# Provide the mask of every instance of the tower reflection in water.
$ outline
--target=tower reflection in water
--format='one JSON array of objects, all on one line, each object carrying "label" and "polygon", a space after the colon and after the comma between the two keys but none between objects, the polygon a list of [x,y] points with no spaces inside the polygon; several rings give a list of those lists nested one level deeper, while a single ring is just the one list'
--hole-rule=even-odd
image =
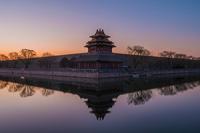
[{"label": "tower reflection in water", "polygon": [[161,95],[167,96],[168,95],[175,95],[179,93],[187,90],[192,89],[200,85],[200,77],[180,77],[162,78],[140,79],[105,79],[96,81],[94,80],[89,80],[85,81],[73,79],[66,81],[56,80],[38,79],[28,78],[22,79],[15,77],[9,78],[11,77],[0,77],[0,89],[6,89],[12,93],[19,93],[19,96],[23,98],[33,96],[37,93],[41,93],[43,97],[44,96],[51,96],[57,91],[65,93],[77,94],[81,98],[83,98],[87,106],[91,109],[90,113],[94,114],[98,120],[103,120],[107,114],[111,112],[111,109],[117,100],[118,97],[123,94],[127,94],[128,95],[127,99],[127,103],[137,105],[145,104],[147,102],[153,97],[155,93]]}]

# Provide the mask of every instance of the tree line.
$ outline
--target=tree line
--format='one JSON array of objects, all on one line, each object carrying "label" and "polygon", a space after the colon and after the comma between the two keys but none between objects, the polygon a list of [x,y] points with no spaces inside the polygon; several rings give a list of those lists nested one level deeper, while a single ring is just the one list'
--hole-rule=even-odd
[{"label": "tree line", "polygon": [[[37,56],[37,52],[33,50],[27,49],[23,49],[18,52],[12,52],[7,55],[4,54],[0,54],[0,61],[13,60],[25,59],[29,59],[33,58]],[[185,54],[181,53],[179,53],[172,51],[164,51],[160,53],[159,52],[159,57],[174,58],[183,59],[200,60],[200,57],[189,56]],[[127,47],[127,51],[129,55],[146,56],[151,56],[152,54],[149,50],[143,47],[143,46],[136,45],[134,46],[129,46]],[[51,53],[47,52],[46,52],[42,54],[42,57],[46,57],[53,56]]]},{"label": "tree line", "polygon": [[[13,66],[11,67],[16,68],[16,66],[19,61],[23,63],[26,69],[27,68],[28,68],[31,62],[31,59],[35,58],[36,56],[37,58],[37,52],[33,50],[29,49],[23,49],[18,52],[10,52],[8,55],[0,54],[0,62],[5,61],[9,61],[9,60],[13,62]],[[42,54],[42,57],[46,57],[53,56],[51,53],[47,52],[46,52]],[[46,62],[42,60],[40,60],[40,63],[43,63],[45,65]]]},{"label": "tree line", "polygon": [[153,91],[157,91],[159,95],[169,96],[172,95],[176,95],[180,93],[188,90],[193,89],[198,86],[200,85],[200,82],[199,81],[195,81],[193,82],[185,83],[173,85],[161,87],[156,90],[152,89],[146,90],[142,90],[130,93],[128,93],[128,97],[127,101],[129,105],[130,104],[139,105],[144,104],[150,100],[154,95],[153,96]]},{"label": "tree line", "polygon": [[[38,55],[37,57],[37,52],[33,50],[27,49],[23,49],[18,52],[12,52],[7,55],[1,54],[0,55],[0,67],[11,68],[17,68],[17,65],[20,63],[22,63],[26,69],[31,65],[32,59],[39,57]],[[37,61],[40,68],[49,69],[51,69],[54,61],[53,60],[52,58],[46,58],[45,57],[49,57],[54,55],[48,52],[44,52],[40,57],[44,57],[44,58],[38,58]],[[69,59],[65,57],[64,58],[63,57],[59,63],[59,67],[62,68],[73,68],[75,65],[74,60],[76,59],[74,58]]]},{"label": "tree line", "polygon": [[[33,50],[29,49],[23,49],[18,52],[11,52],[7,55],[3,54],[0,54],[0,61],[13,60],[25,59],[29,59],[33,58],[37,56],[37,52]],[[46,52],[42,54],[42,57],[46,57],[53,56],[51,53],[47,52]]]},{"label": "tree line", "polygon": [[12,82],[4,81],[0,80],[0,89],[4,89],[7,88],[8,90],[8,92],[17,93],[19,93],[20,97],[26,97],[33,96],[37,91],[38,89],[41,92],[42,96],[49,96],[54,94],[54,90],[47,89],[43,88],[40,88],[24,84],[21,84]]},{"label": "tree line", "polygon": [[[196,60],[200,60],[200,57],[189,56],[185,54],[181,53],[179,53],[172,51],[164,51],[159,53],[159,57],[173,58],[180,59],[187,59]],[[127,48],[128,54],[132,55],[145,56],[150,56],[152,55],[150,51],[146,49],[142,46],[137,45],[135,46],[131,46],[133,47],[129,46]]]},{"label": "tree line", "polygon": [[[142,46],[137,45],[135,46],[128,46],[127,49],[129,55],[128,64],[129,68],[136,69],[175,69],[192,68],[196,68],[200,66],[199,61],[198,62],[194,60],[200,60],[200,57],[195,57],[184,54],[171,51],[166,51],[160,52],[158,57],[162,57],[161,58],[157,58],[156,56],[153,57],[151,52],[147,49]],[[152,58],[156,59],[157,60],[152,60]],[[148,57],[150,58],[147,58]]]}]

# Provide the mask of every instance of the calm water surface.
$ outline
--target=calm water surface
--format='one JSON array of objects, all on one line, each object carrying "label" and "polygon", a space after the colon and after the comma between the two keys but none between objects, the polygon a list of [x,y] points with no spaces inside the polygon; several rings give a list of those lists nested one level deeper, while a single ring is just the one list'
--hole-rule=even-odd
[{"label": "calm water surface", "polygon": [[[58,82],[54,80],[40,80],[30,79],[4,78],[0,77],[0,133],[36,133],[40,132],[44,133],[85,132],[100,133],[104,132],[115,133],[130,132],[143,133],[159,133],[163,132],[170,133],[181,133],[185,132],[190,133],[200,133],[200,78],[196,77],[184,77],[155,79],[121,80],[105,81],[102,83],[89,83],[73,82]],[[97,87],[104,88],[106,91],[109,87],[109,91],[97,92],[90,89]]]}]

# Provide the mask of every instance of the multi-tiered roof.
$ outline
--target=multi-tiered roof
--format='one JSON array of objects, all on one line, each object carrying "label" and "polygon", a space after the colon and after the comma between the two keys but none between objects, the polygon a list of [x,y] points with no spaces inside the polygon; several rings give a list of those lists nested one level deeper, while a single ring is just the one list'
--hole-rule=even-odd
[{"label": "multi-tiered roof", "polygon": [[[112,53],[112,48],[116,46],[112,44],[114,43],[113,42],[109,40],[110,36],[106,35],[102,29],[98,29],[94,35],[90,36],[91,40],[87,42],[87,44],[88,45],[84,46],[88,48],[88,53],[79,57],[79,58],[75,60],[78,62],[78,66],[79,68],[96,69],[118,69],[121,64],[122,64],[122,60]],[[97,113],[98,115],[98,117],[104,115],[101,115]],[[95,112],[97,112],[96,110]]]},{"label": "multi-tiered roof", "polygon": [[87,42],[87,45],[85,47],[89,48],[93,46],[107,46],[112,48],[116,46],[112,44],[115,44],[113,42],[108,39],[111,37],[105,34],[103,29],[97,29],[96,33],[93,35],[89,37],[93,39],[92,40]]}]

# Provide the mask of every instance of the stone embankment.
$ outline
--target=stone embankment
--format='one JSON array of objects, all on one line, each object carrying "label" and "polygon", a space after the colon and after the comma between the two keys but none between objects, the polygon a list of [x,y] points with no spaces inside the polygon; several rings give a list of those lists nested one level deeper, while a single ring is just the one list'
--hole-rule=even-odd
[{"label": "stone embankment", "polygon": [[152,77],[169,76],[173,76],[192,75],[196,74],[200,75],[200,69],[184,70],[173,70],[151,71],[137,71],[133,72],[117,71],[101,71],[91,70],[87,71],[83,70],[68,71],[50,70],[35,70],[17,69],[0,69],[0,75],[12,76],[33,77],[39,77],[37,76],[46,77],[64,77],[91,78],[97,79],[100,78],[109,78],[128,77],[136,78],[145,77]]},{"label": "stone embankment", "polygon": [[127,77],[131,75],[127,73],[118,72],[116,71],[110,72],[101,72],[90,70],[92,71],[62,71],[56,70],[58,71],[49,70],[51,71],[45,70],[33,70],[15,69],[0,69],[0,75],[15,76],[33,77],[36,76],[47,76],[64,77],[69,77],[86,78],[108,78],[123,77]]}]

